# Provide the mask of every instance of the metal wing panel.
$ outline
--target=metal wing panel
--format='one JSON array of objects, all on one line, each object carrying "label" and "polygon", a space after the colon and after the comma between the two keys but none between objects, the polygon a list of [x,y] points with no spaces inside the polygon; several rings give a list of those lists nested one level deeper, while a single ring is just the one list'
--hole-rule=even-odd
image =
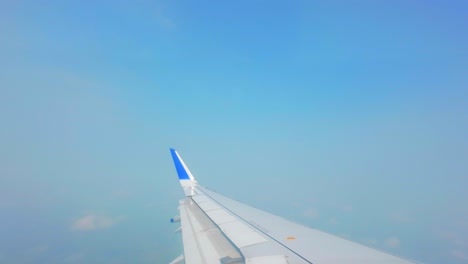
[{"label": "metal wing panel", "polygon": [[236,246],[236,247],[241,248],[265,242],[269,241],[268,240],[244,223],[237,220],[237,221],[219,224],[220,228],[223,232]]},{"label": "metal wing panel", "polygon": [[261,243],[269,241],[249,226],[248,224],[244,223],[225,209],[221,205],[205,195],[201,194],[191,197],[203,211],[224,234],[237,248],[240,248]]},{"label": "metal wing panel", "polygon": [[203,202],[198,202],[198,199],[197,199],[199,195],[191,197],[193,198],[193,199],[199,206],[204,212],[207,212],[212,210],[221,209],[220,205],[212,201],[208,201],[204,200]]},{"label": "metal wing panel", "polygon": [[278,256],[270,256],[258,257],[246,259],[246,264],[288,264],[287,258],[285,256],[281,255],[276,255]]},{"label": "metal wing panel", "polygon": [[[228,198],[205,188],[198,186],[197,189],[204,193],[222,206],[228,211],[252,227],[260,234],[262,234],[272,241],[284,248],[288,249],[288,256],[295,256],[309,263],[320,264],[351,263],[384,263],[401,264],[416,263],[411,261],[394,256],[327,233],[295,223]],[[256,246],[241,251],[245,256],[256,256]],[[275,255],[273,249],[271,255]]]},{"label": "metal wing panel", "polygon": [[214,222],[220,225],[231,222],[239,221],[236,218],[224,210],[223,209],[219,209],[217,210],[212,210],[205,213],[211,218],[213,222]]}]

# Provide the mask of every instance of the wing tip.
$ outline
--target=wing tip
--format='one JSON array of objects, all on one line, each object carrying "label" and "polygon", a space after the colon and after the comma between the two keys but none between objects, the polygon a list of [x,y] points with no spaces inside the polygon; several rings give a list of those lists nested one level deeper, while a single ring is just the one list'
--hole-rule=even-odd
[{"label": "wing tip", "polygon": [[171,155],[173,159],[174,165],[175,165],[179,180],[194,180],[194,178],[190,171],[178,153],[174,148],[170,148]]}]

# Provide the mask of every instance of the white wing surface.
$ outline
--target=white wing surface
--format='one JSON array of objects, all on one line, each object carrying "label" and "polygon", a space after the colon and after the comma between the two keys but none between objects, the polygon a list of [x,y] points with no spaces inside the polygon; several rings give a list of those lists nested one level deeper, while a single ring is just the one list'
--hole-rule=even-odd
[{"label": "white wing surface", "polygon": [[210,263],[233,264],[241,263],[252,264],[297,264],[302,263],[325,264],[352,263],[366,264],[370,263],[393,264],[406,264],[415,262],[397,257],[321,231],[294,223],[274,215],[235,201],[203,187],[198,184],[177,151],[170,149],[181,185],[184,190],[186,197],[179,202],[180,217],[172,218],[172,222],[181,222],[182,238],[184,246],[184,254],[170,263],[201,264]]}]

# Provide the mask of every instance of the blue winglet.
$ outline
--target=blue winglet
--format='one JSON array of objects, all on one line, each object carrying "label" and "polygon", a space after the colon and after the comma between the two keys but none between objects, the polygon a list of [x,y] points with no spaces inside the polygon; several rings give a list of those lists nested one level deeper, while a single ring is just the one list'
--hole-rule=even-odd
[{"label": "blue winglet", "polygon": [[183,161],[180,157],[175,149],[171,148],[170,147],[170,151],[173,159],[174,164],[176,168],[179,180],[193,180],[193,177]]}]

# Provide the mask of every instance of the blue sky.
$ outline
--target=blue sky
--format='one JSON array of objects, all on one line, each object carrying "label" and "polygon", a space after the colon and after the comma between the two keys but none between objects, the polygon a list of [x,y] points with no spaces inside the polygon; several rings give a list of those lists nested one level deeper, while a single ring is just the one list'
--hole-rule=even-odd
[{"label": "blue sky", "polygon": [[468,64],[467,1],[357,1],[145,1],[47,1],[4,1],[0,3],[0,122],[0,263],[166,263],[183,252],[180,238],[168,219],[177,213],[177,203],[182,196],[168,148],[177,148],[199,182],[230,197],[304,224],[346,237],[364,244],[426,263],[468,263],[468,193]]}]

